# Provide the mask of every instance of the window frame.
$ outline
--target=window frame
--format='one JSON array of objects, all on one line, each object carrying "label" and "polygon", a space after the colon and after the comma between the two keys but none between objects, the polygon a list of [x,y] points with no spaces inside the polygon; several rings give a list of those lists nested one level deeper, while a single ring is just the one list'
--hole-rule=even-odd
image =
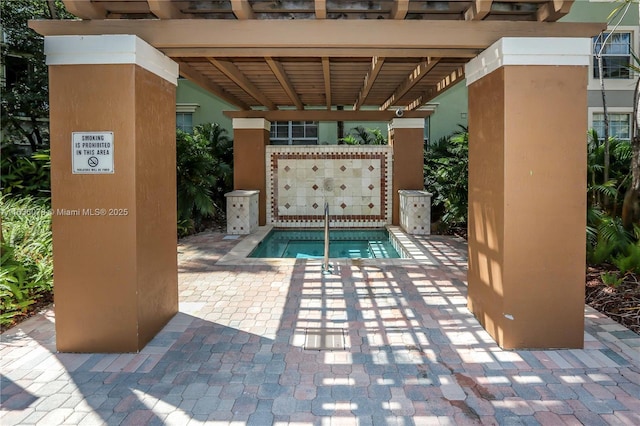
[{"label": "window frame", "polygon": [[[623,140],[630,140],[631,133],[633,108],[631,107],[608,107],[607,112],[609,116],[614,115],[627,115],[629,118],[629,122],[627,132],[629,136],[628,138],[617,138]],[[589,129],[593,128],[595,114],[604,114],[604,111],[602,107],[588,107],[588,121]],[[598,134],[599,138],[603,139],[603,135]],[[610,135],[610,137],[618,137],[614,135]]]},{"label": "window frame", "polygon": [[[633,90],[633,86],[638,74],[630,70],[628,78],[605,78],[605,90]],[[614,29],[613,27],[608,27],[606,32],[622,33],[630,33],[631,37],[630,43],[632,52],[636,52],[640,51],[639,35],[640,31],[640,26],[619,26]],[[595,45],[594,43],[595,37],[591,37],[590,63],[588,89],[593,91],[602,89],[600,87],[599,79],[595,77],[595,68],[597,68],[597,63],[595,60]]]},{"label": "window frame", "polygon": [[[319,121],[275,121],[271,123],[270,135],[269,136],[271,145],[319,145]],[[304,136],[300,137],[293,135],[293,131],[294,123],[302,123],[303,127]],[[309,126],[314,124],[316,136],[306,136],[307,132],[307,126]],[[277,130],[285,127],[286,122],[287,136],[283,136],[277,137]],[[301,141],[306,143],[294,143],[297,141]]]},{"label": "window frame", "polygon": [[[197,108],[199,108],[199,104],[195,103],[176,103],[176,128],[188,133],[192,134],[194,126],[194,114]],[[191,117],[191,121],[190,130],[185,130],[179,125],[178,121],[178,117],[181,113],[186,116],[188,115]]]}]

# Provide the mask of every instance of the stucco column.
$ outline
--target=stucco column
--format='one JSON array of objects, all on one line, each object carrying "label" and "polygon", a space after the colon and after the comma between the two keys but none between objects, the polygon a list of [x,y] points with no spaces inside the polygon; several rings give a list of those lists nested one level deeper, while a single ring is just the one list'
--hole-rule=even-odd
[{"label": "stucco column", "polygon": [[399,207],[400,205],[399,196],[399,190],[420,190],[424,189],[424,118],[396,118],[391,121],[389,129],[389,143],[393,148],[392,203],[392,225],[400,225]]},{"label": "stucco column", "polygon": [[128,35],[103,36],[57,36],[45,38],[50,90],[51,181],[52,191],[55,302],[57,350],[65,352],[136,352],[144,347],[178,310],[176,232],[175,98],[178,65],[137,37]]},{"label": "stucco column", "polygon": [[233,118],[234,142],[234,190],[259,190],[259,225],[265,225],[267,200],[271,195],[266,193],[266,147],[269,143],[270,137],[270,122],[261,118]]},{"label": "stucco column", "polygon": [[468,307],[502,348],[581,348],[583,344],[584,311],[585,256],[587,87],[590,40],[582,38],[503,38],[465,66],[469,92],[469,233]]}]

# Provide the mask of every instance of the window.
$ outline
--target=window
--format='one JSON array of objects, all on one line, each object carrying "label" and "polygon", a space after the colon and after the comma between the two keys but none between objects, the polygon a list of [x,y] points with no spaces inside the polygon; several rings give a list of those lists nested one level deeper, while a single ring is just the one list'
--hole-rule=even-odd
[{"label": "window", "polygon": [[271,127],[270,136],[271,144],[276,145],[303,145],[318,144],[318,123],[311,121],[290,121],[286,122],[272,122]]},{"label": "window", "polygon": [[[631,114],[627,113],[609,113],[609,130],[610,136],[622,140],[630,140],[631,118]],[[592,118],[592,127],[597,133],[599,138],[603,138],[604,132],[604,113],[593,113]]]},{"label": "window", "polygon": [[628,67],[631,62],[632,36],[632,32],[616,32],[614,33],[604,33],[593,38],[593,52],[594,56],[593,61],[593,75],[595,79],[599,79],[599,71],[598,60],[596,56],[602,50],[603,73],[603,77],[609,79],[627,79],[632,77],[631,72]]},{"label": "window", "polygon": [[193,114],[199,106],[199,104],[191,103],[176,103],[176,128],[185,132],[189,133],[193,133]]},{"label": "window", "polygon": [[193,114],[191,113],[178,112],[176,115],[176,128],[185,132],[189,133],[193,133]]}]

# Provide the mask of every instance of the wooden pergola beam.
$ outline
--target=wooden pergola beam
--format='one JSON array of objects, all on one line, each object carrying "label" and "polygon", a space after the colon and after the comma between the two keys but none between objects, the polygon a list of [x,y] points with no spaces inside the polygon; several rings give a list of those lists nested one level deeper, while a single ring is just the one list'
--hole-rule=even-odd
[{"label": "wooden pergola beam", "polygon": [[236,84],[249,95],[261,104],[272,110],[277,109],[277,106],[256,87],[233,63],[227,60],[223,60],[214,58],[207,58],[208,61]]},{"label": "wooden pergola beam", "polygon": [[353,108],[354,110],[358,110],[363,105],[366,100],[369,93],[384,63],[385,58],[376,56],[373,56],[371,63],[371,68],[364,78],[363,86],[359,93],[358,98],[354,103]]},{"label": "wooden pergola beam", "polygon": [[396,89],[392,95],[386,100],[380,108],[382,110],[387,109],[400,99],[431,71],[440,60],[440,58],[427,58],[427,59],[416,66],[416,67]]},{"label": "wooden pergola beam", "polygon": [[328,57],[322,57],[322,65],[324,84],[327,110],[331,110],[332,105],[331,88],[331,80],[330,61]]},{"label": "wooden pergola beam", "polygon": [[249,110],[250,106],[245,103],[226,91],[215,83],[210,79],[202,74],[191,66],[183,62],[178,62],[179,66],[179,74],[228,103],[244,110]]},{"label": "wooden pergola beam", "polygon": [[537,12],[537,20],[543,22],[543,21],[550,22],[556,21],[569,13],[573,3],[574,3],[574,0],[553,0],[545,3],[540,6]]},{"label": "wooden pergola beam", "polygon": [[466,20],[482,20],[490,13],[493,0],[474,0],[473,2],[465,12],[464,15]]},{"label": "wooden pergola beam", "polygon": [[[364,110],[357,111],[329,110],[322,109],[314,110],[307,109],[303,110],[284,110],[262,111],[257,110],[239,111],[223,111],[224,115],[230,118],[263,118],[270,121],[364,121],[377,121],[382,122],[389,121],[396,117],[395,111],[386,111]],[[416,111],[407,111],[402,118],[424,118],[430,115],[433,111],[421,110]]]},{"label": "wooden pergola beam", "polygon": [[72,14],[78,17],[83,19],[96,20],[104,19],[107,15],[107,11],[100,5],[89,0],[63,0],[64,5],[67,11]]},{"label": "wooden pergola beam", "polygon": [[253,10],[248,0],[231,0],[231,4],[232,10],[234,14],[238,20],[247,20],[255,18]]},{"label": "wooden pergola beam", "polygon": [[149,4],[149,9],[154,15],[160,19],[174,19],[186,16],[179,9],[174,2],[165,0],[147,0],[148,6]]},{"label": "wooden pergola beam", "polygon": [[327,14],[326,5],[326,0],[315,0],[314,3],[315,11],[315,15],[316,19],[326,19]]},{"label": "wooden pergola beam", "polygon": [[[427,57],[456,58],[466,58],[471,59],[477,56],[484,49],[471,49],[405,48],[377,48],[373,47],[357,48],[342,48],[336,47],[328,48],[313,48],[313,57],[350,58],[370,58],[374,56],[389,58],[412,58],[419,59]],[[166,56],[178,58],[199,57],[224,57],[247,58],[265,57],[290,58],[310,58],[310,52],[308,48],[267,47],[257,48],[248,46],[240,48],[234,47],[183,47],[159,48]]]},{"label": "wooden pergola beam", "polygon": [[409,4],[409,0],[394,0],[391,10],[391,18],[395,20],[403,20],[406,16],[408,12]]},{"label": "wooden pergola beam", "polygon": [[367,52],[369,57],[377,55],[376,50],[411,49],[485,49],[502,37],[591,37],[606,29],[606,23],[580,23],[558,22],[550,23],[514,21],[471,21],[369,20],[233,20],[174,19],[170,20],[103,20],[81,21],[57,20],[29,20],[29,26],[41,35],[82,35],[127,34],[136,35],[158,49],[184,48],[228,48],[232,57],[233,50],[253,49],[256,53],[268,48],[277,48],[286,56],[287,49],[306,49],[308,55],[318,56],[314,49],[351,49],[355,51]]},{"label": "wooden pergola beam", "polygon": [[265,57],[265,60],[269,66],[273,73],[288,96],[300,111],[305,108],[299,97],[296,91],[288,77],[284,68],[280,62],[270,57]]}]

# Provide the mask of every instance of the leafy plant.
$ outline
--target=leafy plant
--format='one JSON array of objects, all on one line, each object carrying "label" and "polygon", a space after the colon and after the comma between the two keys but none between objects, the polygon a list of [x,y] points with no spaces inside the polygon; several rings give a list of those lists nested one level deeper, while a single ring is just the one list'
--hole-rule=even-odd
[{"label": "leafy plant", "polygon": [[39,299],[49,297],[53,288],[53,272],[51,218],[51,210],[47,200],[25,197],[20,199],[5,195],[0,200],[0,211],[2,215],[2,231],[0,283],[0,324],[4,326],[11,323],[13,318],[23,314],[29,306],[35,303]]},{"label": "leafy plant", "polygon": [[204,221],[217,215],[224,216],[225,204],[224,194],[232,188],[232,163],[233,157],[232,142],[226,135],[226,130],[217,124],[203,124],[195,127],[193,135],[177,130],[176,148],[177,152],[177,184],[178,228],[179,235],[186,235],[200,228]]},{"label": "leafy plant", "polygon": [[618,269],[622,274],[634,273],[639,274],[640,272],[640,243],[638,244],[628,244],[625,248],[624,252],[613,258],[613,263]]},{"label": "leafy plant", "polygon": [[617,272],[605,272],[601,274],[601,276],[602,282],[606,285],[613,287],[617,287],[621,285],[624,281],[624,278],[619,276]]},{"label": "leafy plant", "polygon": [[450,232],[455,228],[466,227],[468,211],[468,129],[460,125],[460,130],[426,147],[424,172],[425,176],[425,188],[432,193],[432,218],[435,225],[443,232]]},{"label": "leafy plant", "polygon": [[25,196],[42,197],[50,197],[50,154],[49,150],[38,151],[30,156],[24,156],[15,145],[10,144],[3,147],[3,155],[0,161],[0,168],[1,172],[0,181],[3,194],[9,194]]},{"label": "leafy plant", "polygon": [[387,144],[387,141],[381,130],[376,128],[372,129],[365,128],[361,126],[356,127],[351,129],[348,135],[341,139],[339,142],[352,145],[383,145]]}]

